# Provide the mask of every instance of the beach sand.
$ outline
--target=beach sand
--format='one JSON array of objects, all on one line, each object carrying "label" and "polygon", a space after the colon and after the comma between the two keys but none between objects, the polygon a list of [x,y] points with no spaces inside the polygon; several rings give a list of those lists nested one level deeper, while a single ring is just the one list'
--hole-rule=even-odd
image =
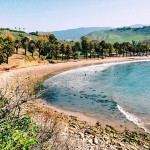
[{"label": "beach sand", "polygon": [[[150,59],[149,57],[121,57],[119,58],[115,58],[97,59],[91,59],[72,61],[65,62],[63,63],[49,64],[37,66],[25,67],[24,65],[24,68],[13,68],[9,70],[5,71],[2,71],[0,74],[0,79],[2,79],[4,81],[9,80],[9,78],[11,78],[10,80],[12,80],[15,76],[19,77],[24,78],[30,75],[31,76],[41,77],[45,77],[48,78],[57,74],[71,69],[87,66],[100,64],[105,63],[117,62],[128,61],[143,60]],[[36,100],[34,103],[38,106],[40,106],[52,109],[65,114],[69,116],[77,116],[77,117],[79,120],[88,122],[90,125],[94,125],[97,121],[100,121],[102,125],[103,124],[106,125],[106,121],[105,123],[103,122],[99,119],[91,117],[78,112],[74,112],[61,109],[54,106],[52,106],[41,100]],[[132,123],[128,123],[130,124],[126,124],[126,127],[130,129],[133,130],[137,130],[137,126],[136,126]],[[115,127],[120,130],[124,130],[125,128],[125,127],[121,128],[123,127],[118,127],[122,125],[118,123],[111,123],[112,126]],[[108,122],[107,122],[108,124],[110,123]]]}]

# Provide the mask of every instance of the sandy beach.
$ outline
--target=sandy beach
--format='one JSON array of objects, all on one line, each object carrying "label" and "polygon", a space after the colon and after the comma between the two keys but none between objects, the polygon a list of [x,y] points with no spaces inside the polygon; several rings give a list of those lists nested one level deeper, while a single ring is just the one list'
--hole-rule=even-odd
[{"label": "sandy beach", "polygon": [[[105,63],[117,62],[128,61],[143,60],[150,59],[149,57],[122,57],[120,58],[115,58],[97,59],[91,59],[74,61],[70,62],[72,61],[61,63],[53,64],[49,64],[38,66],[34,66],[28,67],[24,66],[24,68],[14,68],[10,70],[4,71],[3,70],[0,74],[0,78],[4,81],[7,80],[11,81],[10,80],[14,79],[14,77],[24,78],[28,76],[29,75],[34,77],[35,76],[38,78],[44,77],[48,78],[59,73],[72,69],[86,66],[95,65]],[[34,103],[38,106],[44,106],[44,107],[52,109],[65,114],[69,116],[77,116],[79,120],[85,121],[92,125],[94,125],[98,120],[95,118],[88,116],[85,115],[78,112],[67,111],[56,107],[54,106],[52,106],[41,100],[38,100]],[[133,129],[137,129],[135,125],[133,124],[127,124],[127,128]],[[121,125],[119,123],[118,126],[115,126],[117,124],[116,122],[113,126],[117,128]],[[104,123],[105,125],[107,124],[105,123]],[[121,129],[124,130],[124,128]],[[109,122],[108,123],[109,125]]]},{"label": "sandy beach", "polygon": [[87,66],[100,64],[105,63],[120,62],[124,61],[128,61],[143,60],[150,59],[150,58],[145,56],[146,57],[117,57],[119,58],[114,57],[102,59],[101,58],[97,59],[91,59],[75,60],[59,63],[53,64],[49,64],[33,66],[26,66],[26,64],[21,64],[21,65],[14,68],[12,68],[5,70],[3,69],[3,65],[0,66],[0,75],[9,73],[7,72],[12,72],[10,73],[21,75],[21,76],[26,75],[30,73],[33,77],[35,75],[42,76],[49,75],[51,76],[67,70],[82,67]]}]

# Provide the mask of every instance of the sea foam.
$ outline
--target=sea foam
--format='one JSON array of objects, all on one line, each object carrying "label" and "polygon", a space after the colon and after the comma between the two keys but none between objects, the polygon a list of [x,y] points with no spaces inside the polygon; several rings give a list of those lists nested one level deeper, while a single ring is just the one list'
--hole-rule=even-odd
[{"label": "sea foam", "polygon": [[144,126],[148,123],[144,123],[141,118],[136,115],[133,114],[125,110],[125,108],[124,108],[119,105],[117,105],[117,107],[121,113],[125,115],[128,120],[131,121],[135,124],[140,128],[144,129],[146,131],[144,132],[150,133],[150,131]]}]

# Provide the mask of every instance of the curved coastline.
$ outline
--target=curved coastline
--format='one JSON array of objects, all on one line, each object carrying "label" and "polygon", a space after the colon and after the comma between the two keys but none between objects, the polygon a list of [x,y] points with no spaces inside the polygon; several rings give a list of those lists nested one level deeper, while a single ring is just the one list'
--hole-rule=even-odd
[{"label": "curved coastline", "polygon": [[[68,70],[81,67],[93,65],[96,65],[104,63],[125,62],[123,61],[145,61],[150,60],[149,58],[145,57],[146,58],[141,57],[133,58],[134,57],[131,57],[127,58],[120,58],[116,59],[110,58],[112,59],[105,59],[104,61],[100,59],[101,60],[92,60],[88,61],[86,60],[84,61],[72,62],[57,64],[53,64],[41,66],[32,67],[16,69],[17,70],[12,70],[8,72],[4,72],[0,74],[1,79],[5,80],[5,79],[16,76],[24,77],[30,73],[32,76],[36,75],[41,77],[42,76],[53,76],[57,74],[65,71]],[[96,118],[92,118],[83,114],[82,114],[78,112],[67,111],[60,108],[55,107],[50,105],[50,106],[44,102],[40,100],[41,101],[37,101],[37,105],[43,105],[46,107],[48,107],[53,109],[59,112],[62,112],[66,114],[67,115],[71,115],[76,116],[80,119],[89,123],[95,124],[97,121],[97,119]]]},{"label": "curved coastline", "polygon": [[[119,128],[119,130],[122,130],[124,128],[117,126],[116,126],[111,121],[111,123],[104,121],[102,120],[104,119],[96,118],[94,115],[94,117],[90,114],[85,113],[85,114],[82,112],[69,109],[61,108],[61,106],[52,106],[51,103],[46,103],[49,105],[51,105],[51,108],[56,110],[60,112],[63,112],[68,115],[70,115],[68,114],[76,116],[80,119],[89,122],[91,124],[95,124],[97,120],[98,121],[99,121],[103,124],[101,125],[106,125],[108,124],[113,126],[114,127]],[[135,61],[130,61],[110,63],[106,63],[99,65],[90,66],[76,69],[74,69],[55,75],[54,78],[61,78],[61,75],[68,75],[68,73],[74,74],[77,71],[81,72],[87,70],[89,71],[94,69],[95,70],[103,71],[103,70],[107,69],[112,66],[116,65],[120,65],[130,63],[143,62],[150,61],[150,60],[137,60]],[[120,106],[117,103],[117,108],[125,117],[128,121],[134,123],[135,125],[128,123],[124,126],[126,127],[133,130],[133,128],[137,128],[134,126],[137,126],[140,128],[144,129],[145,132],[150,133],[148,129],[146,128],[145,128],[144,124],[137,116],[126,111]],[[52,77],[45,81],[45,82],[49,84],[53,78],[54,77]],[[116,123],[121,125],[119,126],[122,126],[122,124],[118,122]],[[50,79],[50,81],[48,81],[48,80]],[[46,99],[45,101],[47,101]],[[54,80],[55,82],[55,79]]]}]

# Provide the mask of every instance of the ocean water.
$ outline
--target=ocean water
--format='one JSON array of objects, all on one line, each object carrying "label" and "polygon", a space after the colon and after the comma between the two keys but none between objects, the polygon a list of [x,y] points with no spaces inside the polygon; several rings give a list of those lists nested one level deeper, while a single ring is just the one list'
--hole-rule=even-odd
[{"label": "ocean water", "polygon": [[127,120],[132,122],[141,128],[150,133],[150,61],[136,61],[132,62],[127,62],[109,63],[80,68],[67,71],[52,77],[45,81],[44,84],[47,88],[43,98],[50,104],[67,110],[76,111],[86,114],[92,117],[100,118],[100,120],[112,122],[116,121],[120,121],[124,122]]}]

